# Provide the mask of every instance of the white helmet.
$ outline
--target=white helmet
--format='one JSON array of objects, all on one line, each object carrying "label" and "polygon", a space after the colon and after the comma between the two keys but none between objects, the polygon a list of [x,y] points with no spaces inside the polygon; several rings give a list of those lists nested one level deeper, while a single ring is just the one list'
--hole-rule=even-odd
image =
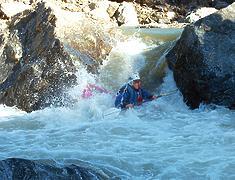
[{"label": "white helmet", "polygon": [[131,84],[134,83],[132,82],[136,80],[140,80],[140,78],[139,73],[133,73],[129,78],[129,83]]}]

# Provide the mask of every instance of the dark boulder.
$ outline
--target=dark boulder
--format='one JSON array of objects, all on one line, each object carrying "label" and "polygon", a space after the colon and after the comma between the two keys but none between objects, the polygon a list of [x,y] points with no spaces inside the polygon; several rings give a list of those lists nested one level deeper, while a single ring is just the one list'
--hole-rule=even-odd
[{"label": "dark boulder", "polygon": [[0,60],[0,64],[6,64],[1,68],[0,80],[5,80],[0,85],[0,103],[3,103],[9,106],[16,106],[19,108],[28,112],[46,107],[52,104],[63,104],[67,98],[65,92],[66,89],[76,84],[75,67],[69,55],[65,52],[62,42],[56,37],[55,30],[55,24],[56,18],[51,9],[43,3],[38,3],[35,10],[26,10],[21,14],[14,17],[12,19],[9,23],[8,41],[0,37],[0,40],[5,42]]},{"label": "dark boulder", "polygon": [[[114,180],[115,175],[109,171],[104,172],[104,171],[98,168],[94,168],[93,166],[89,165],[90,166],[84,165],[78,165],[72,164],[67,166],[63,165],[59,165],[57,164],[53,161],[46,162],[38,160],[36,161],[29,160],[16,158],[9,158],[11,159],[1,160],[0,163],[0,174],[1,180],[19,180],[23,179],[32,180],[42,180],[46,179],[55,180],[63,180],[67,179],[76,180],[84,179],[89,180],[99,180],[109,179],[113,178]],[[118,179],[117,176],[116,179]]]},{"label": "dark boulder", "polygon": [[174,71],[174,78],[178,87],[183,94],[185,102],[192,108],[198,108],[200,103],[204,103],[208,104],[211,103],[231,108],[235,107],[235,12],[235,2],[233,4],[211,15],[199,20],[195,24],[187,26],[184,30],[180,38],[170,52],[166,56],[169,66]]},{"label": "dark boulder", "polygon": [[218,0],[215,0],[215,2],[214,0],[212,4],[214,8],[215,7],[217,9],[221,9],[227,7],[229,4],[229,2],[222,1]]}]

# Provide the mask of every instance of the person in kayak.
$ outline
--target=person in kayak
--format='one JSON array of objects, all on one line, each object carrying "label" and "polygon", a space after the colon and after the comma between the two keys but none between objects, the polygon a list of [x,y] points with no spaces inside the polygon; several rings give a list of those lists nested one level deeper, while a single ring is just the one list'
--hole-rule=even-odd
[{"label": "person in kayak", "polygon": [[115,107],[124,109],[125,108],[133,108],[134,106],[138,106],[142,104],[145,101],[150,101],[156,99],[157,97],[151,94],[145,90],[141,88],[141,81],[138,73],[134,73],[129,79],[130,80],[128,83],[121,87],[116,96],[115,105]]}]

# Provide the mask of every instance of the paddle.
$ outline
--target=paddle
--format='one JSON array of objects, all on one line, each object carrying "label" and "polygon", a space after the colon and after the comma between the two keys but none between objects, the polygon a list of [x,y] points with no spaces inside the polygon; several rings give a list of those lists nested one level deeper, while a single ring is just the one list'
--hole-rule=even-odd
[{"label": "paddle", "polygon": [[107,118],[108,116],[113,117],[115,117],[119,115],[119,113],[123,110],[119,108],[111,107],[113,108],[110,108],[104,111],[103,114],[103,118]]},{"label": "paddle", "polygon": [[171,95],[177,92],[179,90],[177,89],[170,91],[166,93],[162,93],[162,94],[156,96],[157,98]]}]

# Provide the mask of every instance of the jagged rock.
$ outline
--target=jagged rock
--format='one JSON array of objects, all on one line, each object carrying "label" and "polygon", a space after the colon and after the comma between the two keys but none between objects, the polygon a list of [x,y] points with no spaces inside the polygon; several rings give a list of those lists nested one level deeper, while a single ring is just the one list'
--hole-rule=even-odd
[{"label": "jagged rock", "polygon": [[137,12],[138,16],[137,15],[138,19],[138,20],[140,24],[149,24],[155,22],[157,22],[158,24],[159,20],[163,17],[162,16],[161,12],[157,11],[154,10],[148,7],[144,8],[143,9],[140,5],[136,5]]},{"label": "jagged rock", "polygon": [[6,14],[7,17],[9,18],[17,14],[22,12],[27,9],[30,9],[30,6],[25,4],[21,2],[9,2],[7,3],[2,3],[1,6],[2,13],[3,11],[5,15]]},{"label": "jagged rock", "polygon": [[184,5],[189,5],[194,4],[198,6],[209,6],[211,2],[211,0],[196,0],[198,1],[192,0],[136,0],[136,2],[141,4],[142,5],[146,5],[153,8],[154,6],[159,5],[163,5],[167,3],[170,4],[179,6]]},{"label": "jagged rock", "polygon": [[7,18],[8,19],[13,16],[17,14],[22,12],[27,9],[30,9],[30,6],[25,4],[22,2],[9,2],[5,3],[1,3],[0,12],[1,10],[3,14],[4,13]]},{"label": "jagged rock", "polygon": [[187,22],[192,23],[198,21],[198,20],[207,16],[211,14],[216,12],[217,10],[214,8],[206,7],[201,8],[198,9],[194,12],[193,12],[186,17]]},{"label": "jagged rock", "polygon": [[96,3],[93,2],[88,5],[90,9],[89,15],[90,14],[93,16],[91,17],[97,20],[97,21],[102,20],[106,21],[106,23],[110,23],[111,19],[107,11],[107,10],[109,6],[110,2],[106,1],[100,1],[99,3],[99,1]]},{"label": "jagged rock", "polygon": [[189,6],[199,6],[203,7],[202,6],[206,7],[210,6],[211,2],[211,0],[196,0],[198,1],[192,0],[160,0],[162,4],[163,3],[166,2],[170,4],[172,4],[178,6],[186,5]]},{"label": "jagged rock", "polygon": [[[182,27],[182,25],[176,23],[183,23],[187,22],[186,15],[195,10],[199,7],[214,7],[217,9],[219,9],[227,6],[233,2],[233,0],[213,0],[215,1],[207,0],[197,0],[199,1],[191,0],[134,0],[108,0],[110,1],[102,0],[48,0],[45,2],[50,2],[61,7],[62,9],[73,12],[83,12],[84,14],[91,15],[95,18],[101,18],[106,19],[106,22],[112,21],[113,18],[120,25],[124,24],[129,21],[128,27],[130,25],[138,26],[138,22],[143,25],[150,24],[158,23],[157,26],[164,27],[168,25],[173,24],[169,27],[175,26],[178,27]],[[34,3],[39,0],[17,0],[17,2],[13,0],[4,0],[4,2],[10,3],[20,3],[25,5],[23,6],[35,4]],[[129,14],[133,14],[135,8],[137,13],[137,22],[136,17],[134,21],[130,19],[135,16]],[[7,17],[0,9],[0,18],[7,18]],[[125,7],[123,4],[127,4],[129,6],[133,6],[134,8]],[[123,9],[128,9],[123,14]],[[11,8],[15,11],[19,8]],[[109,7],[105,6],[109,3]],[[115,11],[116,13],[114,17]]]},{"label": "jagged rock", "polygon": [[121,3],[116,11],[113,16],[116,20],[119,26],[123,25],[130,26],[135,26],[139,25],[139,23],[137,17],[137,13],[135,8],[132,3],[122,2],[124,3]]},{"label": "jagged rock", "polygon": [[2,10],[1,3],[0,6],[0,19],[7,20],[10,18],[8,17],[7,16]]},{"label": "jagged rock", "polygon": [[119,3],[113,2],[112,1],[109,5],[109,7],[107,9],[107,13],[109,14],[110,18],[112,18],[117,10],[118,10],[119,6]]},{"label": "jagged rock", "polygon": [[[8,45],[9,40],[8,39],[9,34],[9,30],[8,30],[6,22],[2,20],[0,20],[0,73],[0,83],[4,82],[8,76],[10,72],[11,72],[13,67],[17,61],[17,59],[15,59],[15,51],[10,51],[14,48],[10,45]],[[16,46],[16,43],[15,45],[12,46]]]},{"label": "jagged rock", "polygon": [[[66,94],[63,93],[65,89],[75,84],[76,78],[74,74],[76,68],[73,64],[78,62],[84,64],[90,72],[97,73],[100,65],[109,53],[121,33],[114,27],[118,26],[113,22],[107,23],[107,19],[98,16],[93,12],[106,3],[108,9],[109,2],[104,2],[96,3],[93,7],[96,9],[91,9],[89,13],[68,11],[64,9],[66,2],[59,2],[53,3],[53,0],[50,0],[45,3],[32,4],[30,10],[26,10],[19,14],[12,16],[9,22],[0,21],[1,30],[0,31],[0,64],[0,102],[10,106],[15,106],[28,112],[42,108],[52,104],[64,104],[67,98]],[[109,14],[105,11],[109,19]]]},{"label": "jagged rock", "polygon": [[[108,55],[118,39],[121,35],[120,31],[115,27],[117,27],[116,23],[108,21],[104,18],[96,16],[95,13],[91,13],[96,10],[91,11],[88,15],[81,12],[71,12],[63,10],[57,7],[52,7],[55,13],[57,18],[56,25],[56,30],[55,28],[56,33],[60,38],[60,39],[65,45],[65,49],[72,57],[74,61],[78,61],[82,63],[87,66],[88,70],[96,74],[99,66]],[[107,15],[108,17],[108,13],[106,11]]]},{"label": "jagged rock", "polygon": [[0,163],[0,174],[1,180],[7,180],[28,179],[37,180],[48,179],[52,180],[73,179],[83,179],[92,180],[94,179],[99,180],[112,179],[110,178],[120,179],[114,174],[109,171],[104,172],[103,170],[86,165],[77,165],[73,164],[65,166],[66,165],[59,165],[54,162],[55,161],[46,162],[38,160],[36,161],[24,159],[14,158],[8,158],[10,159],[1,160]]},{"label": "jagged rock", "polygon": [[[173,0],[175,1],[169,0],[137,0],[133,1],[129,0],[111,0],[119,3],[128,2],[132,2],[136,9],[137,13],[137,17],[140,24],[143,25],[149,24],[156,27],[169,27],[168,24],[173,24],[177,27],[181,27],[185,25],[179,23],[188,23],[189,19],[190,21],[190,22],[194,22],[200,18],[202,18],[211,13],[211,8],[209,12],[206,11],[204,12],[199,12],[199,15],[192,14],[190,19],[190,16],[186,18],[187,15],[193,12],[199,8],[205,7],[206,8],[213,7],[217,9],[223,7],[225,7],[233,2],[233,0],[220,0],[222,1],[217,0],[213,1],[209,0]],[[119,21],[121,22],[124,20],[122,19]],[[190,20],[191,19],[196,19],[194,20]]]},{"label": "jagged rock", "polygon": [[174,78],[178,87],[183,94],[185,102],[192,108],[198,108],[200,103],[204,103],[208,104],[211,103],[231,108],[235,108],[235,12],[235,3],[234,3],[228,7],[197,21],[196,23],[185,28],[180,38],[176,44],[166,57],[170,67],[174,72]]},{"label": "jagged rock", "polygon": [[164,24],[168,24],[166,25],[173,24],[178,18],[179,20],[179,14],[175,9],[171,8],[170,7],[169,5],[163,6],[164,5],[155,6],[155,8],[145,7],[140,6],[142,5],[136,4],[135,6],[137,10],[138,18],[139,23],[142,24],[146,25],[147,24],[159,24],[156,26],[161,26]]},{"label": "jagged rock", "polygon": [[221,9],[226,7],[230,4],[227,2],[218,0],[214,0],[216,1],[213,1],[212,5],[217,9]]},{"label": "jagged rock", "polygon": [[[8,43],[6,43],[2,54],[0,62],[5,61],[6,65],[10,60],[11,64],[10,68],[3,69],[3,71],[7,71],[7,78],[0,86],[0,103],[3,103],[9,106],[16,106],[21,109],[29,112],[43,108],[52,104],[63,102],[60,98],[65,98],[62,94],[66,88],[76,84],[75,68],[69,55],[65,52],[62,44],[55,34],[55,26],[56,18],[49,7],[45,7],[45,3],[39,3],[34,11],[26,11],[21,15],[14,17],[9,25]],[[13,66],[12,70],[8,70]]]}]

